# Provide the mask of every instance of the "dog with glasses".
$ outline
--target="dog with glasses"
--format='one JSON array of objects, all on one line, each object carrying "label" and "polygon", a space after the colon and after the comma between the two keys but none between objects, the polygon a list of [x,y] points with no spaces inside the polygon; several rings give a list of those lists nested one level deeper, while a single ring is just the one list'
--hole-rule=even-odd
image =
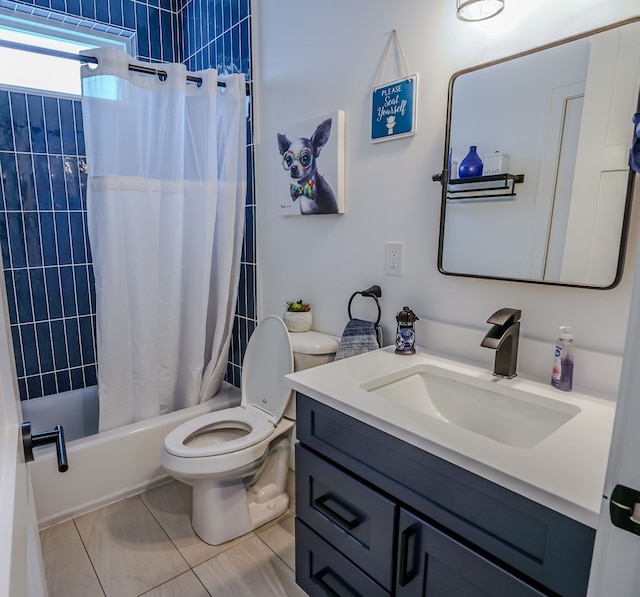
[{"label": "dog with glasses", "polygon": [[311,138],[301,137],[291,141],[284,134],[278,133],[277,136],[279,151],[282,158],[282,168],[290,173],[291,180],[289,192],[293,202],[297,200],[302,215],[325,214],[335,214],[339,213],[336,197],[331,187],[317,169],[317,161],[322,149],[329,139],[333,119],[329,118],[319,124]]}]

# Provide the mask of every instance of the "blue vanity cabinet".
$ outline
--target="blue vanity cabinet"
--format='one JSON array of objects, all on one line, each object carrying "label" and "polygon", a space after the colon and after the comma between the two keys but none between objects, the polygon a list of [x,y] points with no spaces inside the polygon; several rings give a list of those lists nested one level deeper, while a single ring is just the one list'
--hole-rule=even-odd
[{"label": "blue vanity cabinet", "polygon": [[297,397],[296,506],[296,581],[312,597],[390,596],[467,597],[532,597],[545,596],[582,597],[586,594],[595,530],[299,393]]}]

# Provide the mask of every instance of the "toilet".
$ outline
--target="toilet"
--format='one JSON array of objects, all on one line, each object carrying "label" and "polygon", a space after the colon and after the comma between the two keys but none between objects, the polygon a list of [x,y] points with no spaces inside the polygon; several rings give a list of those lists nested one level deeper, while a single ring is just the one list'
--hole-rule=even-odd
[{"label": "toilet", "polygon": [[284,376],[295,371],[332,361],[339,339],[317,332],[289,333],[281,319],[271,316],[263,319],[252,334],[244,358],[241,384],[242,394],[240,406],[208,413],[180,425],[165,437],[162,453],[162,467],[176,479],[193,486],[192,526],[200,538],[207,543],[217,545],[247,533],[285,512],[289,503],[286,485],[292,441],[294,436],[295,407]]}]

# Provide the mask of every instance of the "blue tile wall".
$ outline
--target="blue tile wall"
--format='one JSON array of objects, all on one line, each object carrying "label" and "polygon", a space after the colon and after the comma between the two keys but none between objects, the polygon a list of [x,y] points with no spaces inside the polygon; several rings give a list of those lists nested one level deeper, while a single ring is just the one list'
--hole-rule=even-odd
[{"label": "blue tile wall", "polygon": [[184,39],[183,44],[184,61],[191,70],[213,67],[221,72],[245,73],[251,81],[251,20],[249,0],[187,0],[180,12]]},{"label": "blue tile wall", "polygon": [[[3,90],[0,80],[0,237],[20,395],[23,400],[96,383],[95,332],[95,292],[86,220],[86,162],[80,101]],[[243,72],[251,80],[250,4],[247,0],[0,0],[0,7],[131,38],[133,51],[140,59],[152,61],[183,61],[191,71],[215,66],[221,72]],[[239,387],[241,367],[248,340],[257,323],[256,302],[256,257],[252,127],[250,115],[247,121],[248,188],[246,207],[246,223],[238,298],[226,379]]]},{"label": "blue tile wall", "polygon": [[182,50],[182,36],[180,32],[180,22],[177,11],[178,0],[0,0],[0,7],[70,24],[133,38],[135,42],[132,47],[132,51],[139,59],[156,62],[179,62],[183,61]]},{"label": "blue tile wall", "polygon": [[[244,73],[249,83],[252,79],[251,72],[251,13],[249,0],[187,0],[178,14],[182,24],[184,61],[190,71],[216,67],[220,73]],[[243,359],[249,339],[257,324],[257,303],[255,211],[253,165],[254,150],[251,117],[252,105],[250,100],[247,122],[247,174],[248,184],[245,213],[245,232],[241,262],[241,268],[237,302],[226,376],[228,382],[240,386]]]},{"label": "blue tile wall", "polygon": [[86,203],[86,158],[84,148],[80,102],[62,98],[47,97],[0,89],[0,242],[20,397],[26,399],[96,384],[95,329],[95,302],[91,256],[87,238]]}]

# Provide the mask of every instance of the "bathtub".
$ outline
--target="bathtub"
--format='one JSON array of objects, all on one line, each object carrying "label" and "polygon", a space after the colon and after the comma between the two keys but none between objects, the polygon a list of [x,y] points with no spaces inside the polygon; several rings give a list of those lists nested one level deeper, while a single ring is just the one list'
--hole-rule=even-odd
[{"label": "bathtub", "polygon": [[29,463],[39,528],[42,529],[161,484],[170,478],[160,465],[162,443],[167,433],[185,421],[202,414],[240,404],[240,389],[223,382],[221,390],[213,399],[199,405],[98,434],[98,414],[97,387],[84,389],[27,401],[22,404],[24,421],[32,421],[32,432],[46,431],[61,423],[65,433],[69,470],[63,473],[58,473],[55,446],[38,447],[34,451],[34,461]]}]

